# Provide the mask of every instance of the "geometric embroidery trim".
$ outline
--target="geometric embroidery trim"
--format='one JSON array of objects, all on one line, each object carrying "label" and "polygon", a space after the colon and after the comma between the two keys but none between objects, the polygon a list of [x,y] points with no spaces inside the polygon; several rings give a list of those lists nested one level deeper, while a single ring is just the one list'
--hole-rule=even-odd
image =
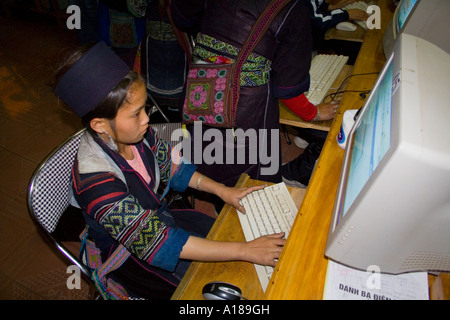
[{"label": "geometric embroidery trim", "polygon": [[153,251],[164,237],[163,235],[167,227],[158,217],[155,210],[146,210],[141,207],[137,199],[134,196],[130,195],[117,203],[102,217],[100,223],[111,236],[121,243],[137,256],[144,260],[150,256]]},{"label": "geometric embroidery trim", "polygon": [[[240,86],[245,87],[250,87],[264,85],[269,83],[272,61],[252,51],[248,57],[242,68],[240,78]],[[208,61],[209,58],[219,55],[235,61],[241,49],[234,46],[199,32],[196,39],[196,44],[193,55],[194,57],[194,61],[199,60]]]}]

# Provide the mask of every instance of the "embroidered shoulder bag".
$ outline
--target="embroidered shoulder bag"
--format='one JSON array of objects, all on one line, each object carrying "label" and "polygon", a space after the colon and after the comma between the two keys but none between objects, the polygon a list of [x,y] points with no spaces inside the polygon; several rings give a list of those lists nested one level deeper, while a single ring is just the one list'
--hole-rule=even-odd
[{"label": "embroidered shoulder bag", "polygon": [[248,56],[254,49],[277,14],[291,0],[272,0],[259,17],[243,45],[234,63],[228,64],[191,64],[188,77],[186,81],[186,92],[185,101],[183,107],[183,123],[189,124],[195,121],[201,121],[206,125],[215,127],[230,128],[235,127],[235,118],[239,99],[240,83],[240,72]]}]

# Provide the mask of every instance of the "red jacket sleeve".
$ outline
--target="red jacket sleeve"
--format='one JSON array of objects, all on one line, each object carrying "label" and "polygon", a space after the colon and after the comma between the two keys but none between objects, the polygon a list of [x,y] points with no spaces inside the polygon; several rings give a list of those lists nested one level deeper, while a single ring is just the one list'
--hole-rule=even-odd
[{"label": "red jacket sleeve", "polygon": [[298,96],[293,98],[287,99],[280,99],[289,109],[300,117],[305,121],[310,121],[314,119],[317,113],[317,109],[315,105],[309,102],[309,101],[304,94],[302,94]]}]

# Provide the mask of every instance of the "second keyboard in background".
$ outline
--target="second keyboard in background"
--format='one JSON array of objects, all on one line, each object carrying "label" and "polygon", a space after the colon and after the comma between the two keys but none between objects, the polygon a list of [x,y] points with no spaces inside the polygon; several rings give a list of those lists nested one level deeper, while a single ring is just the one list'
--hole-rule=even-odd
[{"label": "second keyboard in background", "polygon": [[315,56],[311,62],[310,75],[310,87],[309,91],[305,93],[306,96],[310,102],[316,105],[322,103],[329,90],[345,66],[349,58],[350,57],[339,55],[329,55],[321,54]]},{"label": "second keyboard in background", "polygon": [[[372,5],[374,5],[374,2],[370,1],[370,2],[361,1],[358,1],[348,4],[341,9],[345,10],[358,9],[363,11],[366,12],[367,12],[367,8]],[[357,21],[351,21],[359,25],[362,29],[367,30],[368,30],[367,24],[366,21],[359,21],[355,20]]]}]

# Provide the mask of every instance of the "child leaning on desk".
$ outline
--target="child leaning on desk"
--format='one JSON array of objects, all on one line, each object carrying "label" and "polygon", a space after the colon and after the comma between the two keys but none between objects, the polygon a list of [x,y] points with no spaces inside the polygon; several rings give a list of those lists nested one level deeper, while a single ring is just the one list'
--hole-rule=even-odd
[{"label": "child leaning on desk", "polygon": [[[219,242],[204,239],[214,221],[211,217],[194,210],[171,210],[163,198],[169,186],[177,191],[183,191],[188,187],[215,194],[244,213],[246,211],[238,202],[249,193],[262,187],[233,188],[220,184],[197,172],[195,166],[181,160],[168,143],[160,140],[149,126],[149,119],[145,110],[147,95],[144,81],[103,43],[99,43],[86,50],[78,50],[70,55],[61,65],[55,77],[55,94],[79,116],[87,130],[81,140],[72,171],[74,199],[82,209],[88,228],[89,235],[101,251],[102,258],[106,259],[119,243],[124,245],[132,254],[119,269],[111,273],[111,277],[125,287],[130,294],[142,298],[162,299],[170,297],[192,260],[215,261],[242,260],[265,265],[274,265],[285,242],[282,233],[264,237],[248,242]],[[167,186],[164,192],[158,191],[159,182]]]}]

